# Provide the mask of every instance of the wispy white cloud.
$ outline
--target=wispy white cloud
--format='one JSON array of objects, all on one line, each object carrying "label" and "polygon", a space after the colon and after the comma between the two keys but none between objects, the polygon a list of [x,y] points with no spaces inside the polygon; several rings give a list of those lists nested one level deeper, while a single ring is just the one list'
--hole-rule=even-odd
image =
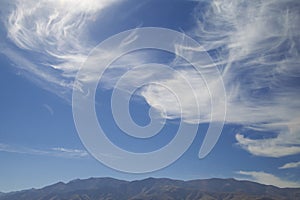
[{"label": "wispy white cloud", "polygon": [[47,104],[43,104],[43,107],[52,115],[54,115],[54,111],[52,107]]},{"label": "wispy white cloud", "polygon": [[[1,2],[1,10],[5,13],[1,15],[1,19],[6,29],[7,36],[13,44],[20,49],[14,47],[7,42],[1,46],[0,52],[4,54],[17,65],[16,66],[29,73],[29,77],[40,84],[44,87],[62,96],[73,89],[73,79],[82,62],[85,60],[88,54],[93,47],[92,42],[88,36],[88,31],[89,26],[97,17],[102,10],[117,2],[117,0],[88,0],[84,1],[74,0],[44,0],[37,2],[33,0],[26,1],[24,0],[13,0],[6,3]],[[30,54],[30,60],[24,54]]]},{"label": "wispy white cloud", "polygon": [[[265,1],[258,0],[250,1],[235,1],[216,0],[212,1],[201,1],[200,8],[195,10],[195,16],[198,24],[190,33],[212,56],[214,60],[219,66],[225,86],[227,95],[226,104],[227,108],[226,117],[226,123],[242,125],[244,129],[258,131],[267,134],[261,139],[252,139],[237,133],[236,138],[241,147],[255,155],[262,156],[278,157],[296,154],[300,153],[300,138],[299,134],[300,126],[300,112],[294,112],[300,108],[300,89],[299,85],[300,79],[300,73],[299,69],[300,61],[299,53],[300,49],[300,27],[297,25],[300,19],[300,3],[292,0],[284,1],[277,0]],[[195,72],[185,70],[189,81],[196,89],[197,102],[204,105],[200,109],[200,113],[205,113],[196,120],[197,113],[197,105],[189,102],[191,95],[179,78],[174,75],[170,78],[158,81],[158,83],[170,83],[187,100],[181,102],[185,118],[194,121],[206,122],[210,120],[209,102],[211,93],[218,93],[218,88],[210,87],[211,91],[207,92],[207,87],[200,78],[194,80]],[[151,106],[171,111],[173,117],[180,116],[181,111],[175,108],[177,98],[164,98],[170,96],[168,90],[163,90],[154,85],[144,90],[142,94]],[[209,74],[212,67],[211,63],[195,59],[203,50],[190,47],[180,42],[177,46],[178,51],[187,52],[194,62],[200,62],[204,70]],[[182,59],[178,58],[174,60],[173,66],[186,66]],[[213,84],[216,79],[213,73],[212,76],[206,76],[206,84]],[[278,133],[274,138],[270,138],[267,132]],[[213,100],[222,106],[221,98]],[[220,109],[216,107],[213,112],[221,113]]]},{"label": "wispy white cloud", "polygon": [[[194,69],[180,69],[178,70],[173,70],[167,78],[162,77],[161,80],[156,80],[157,84],[150,85],[144,88],[141,94],[146,100],[148,104],[159,110],[164,110],[166,113],[166,117],[171,119],[181,117],[185,122],[192,123],[203,123],[211,121],[211,116],[214,115],[216,121],[222,121],[223,119],[222,113],[218,107],[224,106],[224,98],[222,98],[222,88],[217,88],[219,79],[210,77],[212,79],[203,79],[202,74],[197,73]],[[215,97],[214,101],[219,103],[213,110],[211,107],[211,96],[213,92]],[[207,73],[205,77],[214,76]],[[220,93],[220,96],[216,95]]]},{"label": "wispy white cloud", "polygon": [[[222,73],[222,78],[225,83],[227,94],[227,113],[226,122],[232,123],[257,126],[269,130],[268,125],[281,122],[283,125],[288,123],[294,119],[299,118],[299,114],[292,111],[299,106],[299,93],[300,89],[296,83],[300,75],[298,70],[299,58],[299,50],[297,42],[300,36],[297,26],[297,22],[300,17],[298,10],[300,4],[294,1],[283,1],[274,0],[266,2],[257,0],[255,1],[232,1],[214,0],[205,7],[201,4],[201,8],[197,9],[195,16],[198,20],[198,24],[189,34],[195,37],[204,48],[202,49],[194,49],[184,44],[175,44],[178,52],[184,52],[190,56],[194,61],[200,63],[206,73],[209,73],[210,68],[214,67],[210,61],[196,59],[199,54],[204,50],[213,50],[216,52],[211,53],[214,60],[219,66]],[[199,76],[191,70],[187,71],[183,71],[188,74],[187,79],[199,90],[195,93],[200,96],[200,100],[210,99],[209,93],[204,91],[208,89]],[[176,75],[160,81],[163,83],[171,80],[176,87],[183,87],[181,94],[189,98],[188,91],[184,89],[182,82]],[[182,106],[187,106],[192,119],[195,105],[191,104],[187,102]],[[187,65],[179,58],[174,61],[173,65],[183,66]],[[217,76],[207,76],[205,81],[209,83],[214,81]],[[175,114],[177,108],[170,103],[165,102],[169,109],[174,109]],[[155,94],[162,97],[161,101],[167,93],[162,91]],[[152,95],[145,95],[146,99]],[[206,111],[204,107],[202,111]]]},{"label": "wispy white cloud", "polygon": [[[248,138],[241,134],[237,134],[236,138],[241,147],[253,154],[261,156],[280,157],[299,153],[300,135],[300,112],[294,112],[300,108],[300,89],[299,82],[300,74],[299,39],[300,3],[293,0],[282,1],[278,0],[264,1],[260,0],[246,1],[233,1],[219,0],[207,1],[203,0],[194,13],[197,26],[186,32],[198,41],[210,54],[219,67],[225,86],[227,97],[226,101],[227,109],[226,123],[243,125],[244,128],[263,132],[276,132],[277,136],[273,138],[255,139]],[[10,40],[18,47],[40,56],[30,61],[9,46],[2,46],[0,51],[16,62],[18,66],[42,80],[52,84],[51,89],[62,95],[73,88],[73,79],[79,67],[81,62],[85,60],[93,45],[87,38],[87,28],[102,11],[117,2],[105,0],[71,1],[29,1],[15,0],[10,3],[8,15],[2,16]],[[185,52],[194,62],[201,65],[205,74],[205,80],[178,57],[171,62],[172,67],[179,69],[175,73],[158,74],[150,69],[146,72],[136,70],[129,81],[123,84],[134,85],[140,79],[146,80],[154,78],[155,83],[142,88],[139,94],[144,97],[148,104],[161,112],[167,111],[162,117],[171,118],[177,118],[182,117],[188,123],[203,123],[210,122],[212,114],[217,117],[213,120],[222,121],[221,109],[225,102],[218,96],[220,89],[211,63],[207,60],[197,59],[203,49],[196,49],[180,41],[174,45],[179,53]],[[117,79],[134,65],[148,61],[143,54],[128,56],[115,65],[117,70],[111,70],[103,78],[106,87],[112,88]],[[78,78],[82,81],[93,81],[97,79],[94,74],[95,69],[91,67],[85,75]],[[99,59],[107,59],[115,56],[120,52],[103,50]],[[167,89],[160,86],[167,86],[175,91],[182,98],[179,106],[178,99]],[[121,45],[125,45],[136,39],[133,33]],[[213,109],[209,106],[213,93],[215,105]],[[199,116],[197,104],[201,110]],[[196,98],[196,104],[193,99],[194,94]],[[45,88],[50,84],[44,84]]]},{"label": "wispy white cloud", "polygon": [[[55,1],[43,0],[38,2],[34,1],[15,0],[11,2],[14,4],[14,8],[11,12],[6,21],[6,25],[8,36],[15,44],[21,48],[49,54],[62,61],[73,61],[76,63],[83,60],[81,55],[85,55],[88,41],[82,40],[85,42],[80,41],[85,28],[87,28],[87,22],[94,19],[98,12],[115,2],[116,1],[100,0],[102,1],[92,0],[83,1],[75,0],[53,0]],[[71,69],[65,68],[65,70],[73,70],[79,67],[70,65]],[[62,68],[66,65],[55,65],[54,63],[53,67]]]},{"label": "wispy white cloud", "polygon": [[[258,139],[251,139],[239,134],[236,135],[236,139],[238,143],[241,147],[249,152],[254,155],[260,156],[273,157],[279,157],[291,155],[298,154],[300,153],[300,145],[299,147],[300,142],[299,129],[294,130],[290,129],[286,129],[285,131],[279,132],[277,136],[272,138]],[[274,130],[271,127],[270,130]]]},{"label": "wispy white cloud", "polygon": [[66,148],[58,147],[53,148],[44,150],[38,149],[29,148],[18,146],[14,146],[0,143],[0,153],[1,151],[4,152],[14,153],[25,154],[33,155],[48,156],[58,157],[69,158],[89,158],[89,155],[87,151],[78,149],[70,149]]},{"label": "wispy white cloud", "polygon": [[299,162],[295,162],[287,163],[280,167],[278,168],[280,169],[284,169],[295,168],[299,168],[300,166],[300,160]]},{"label": "wispy white cloud", "polygon": [[239,171],[238,174],[250,177],[248,180],[256,182],[267,185],[271,185],[276,186],[282,188],[296,188],[300,187],[300,183],[298,182],[291,181],[285,180],[273,175],[273,174],[263,172],[251,171]]},{"label": "wispy white cloud", "polygon": [[54,148],[50,149],[56,153],[58,154],[56,155],[61,155],[62,157],[66,156],[71,157],[76,157],[80,158],[89,157],[89,156],[88,152],[84,150],[74,149],[70,149],[59,147]]},{"label": "wispy white cloud", "polygon": [[[230,1],[217,0],[207,3],[207,8],[194,12],[199,24],[189,33],[196,38],[206,50],[215,50],[212,54],[215,62],[219,64],[227,95],[227,104],[226,123],[241,124],[244,128],[262,132],[274,132],[278,134],[274,139],[267,136],[260,140],[247,138],[240,134],[235,135],[240,146],[252,154],[260,156],[278,157],[296,154],[300,153],[300,138],[299,134],[300,126],[300,113],[293,110],[299,109],[300,88],[299,84],[300,74],[299,67],[300,63],[299,48],[299,28],[297,24],[300,19],[299,9],[300,2],[274,0],[266,2],[258,0],[252,1]],[[183,69],[185,76],[194,88],[194,93],[200,106],[200,116],[197,110],[197,105],[189,100],[194,97],[191,92],[176,74],[170,77],[159,80],[157,85],[152,85],[146,88],[141,94],[152,107],[168,111],[172,117],[176,118],[182,115],[188,122],[209,122],[212,110],[210,106],[211,93],[219,93],[220,88],[212,87],[217,78],[212,74],[205,77],[205,82],[192,70]],[[211,74],[209,69],[213,67],[209,62],[195,59],[202,50],[193,48],[180,43],[176,46],[178,52],[187,52],[192,61],[199,62],[207,74]],[[159,84],[165,85],[176,89],[185,100],[180,102],[182,110],[177,105],[177,100],[168,90],[161,88]],[[187,66],[178,57],[172,64],[176,66]],[[216,117],[221,111],[216,106],[213,111]],[[214,99],[217,104],[222,105],[222,99]],[[216,120],[223,120],[217,117]],[[213,89],[208,92],[208,88]]]}]

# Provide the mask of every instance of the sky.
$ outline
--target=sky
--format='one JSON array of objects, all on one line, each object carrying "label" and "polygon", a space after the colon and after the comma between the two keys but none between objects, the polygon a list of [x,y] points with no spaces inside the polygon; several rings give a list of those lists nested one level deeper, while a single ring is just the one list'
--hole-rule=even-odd
[{"label": "sky", "polygon": [[[65,182],[92,177],[110,177],[128,180],[133,180],[151,177],[165,177],[184,180],[214,178],[232,178],[246,180],[283,187],[300,187],[300,65],[300,26],[300,2],[295,0],[244,1],[218,0],[162,0],[85,0],[42,0],[38,2],[33,0],[1,0],[0,5],[0,111],[0,192],[6,192],[41,187],[61,181]],[[95,120],[102,128],[109,143],[102,143],[92,128],[86,130]],[[142,48],[122,54],[129,47],[136,47],[137,41],[145,41],[154,48]],[[110,144],[126,150],[119,154],[104,148]],[[176,40],[166,37],[167,33],[176,33]],[[155,46],[170,46],[171,52]],[[84,102],[93,103],[91,107],[82,106]],[[92,115],[86,112],[94,109]]]}]

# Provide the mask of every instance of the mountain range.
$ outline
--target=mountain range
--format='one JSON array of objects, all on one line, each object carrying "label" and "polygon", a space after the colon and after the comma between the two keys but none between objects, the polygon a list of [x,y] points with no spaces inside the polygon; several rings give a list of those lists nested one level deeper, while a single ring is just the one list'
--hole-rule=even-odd
[{"label": "mountain range", "polygon": [[65,183],[61,182],[39,189],[33,189],[8,193],[0,193],[0,200],[130,200],[214,200],[295,200],[300,199],[300,188],[280,188],[273,186],[260,184],[254,182],[231,179],[211,179],[184,181],[164,178],[148,178],[143,180],[131,181],[127,181],[110,178],[90,178],[83,180],[78,179]]}]

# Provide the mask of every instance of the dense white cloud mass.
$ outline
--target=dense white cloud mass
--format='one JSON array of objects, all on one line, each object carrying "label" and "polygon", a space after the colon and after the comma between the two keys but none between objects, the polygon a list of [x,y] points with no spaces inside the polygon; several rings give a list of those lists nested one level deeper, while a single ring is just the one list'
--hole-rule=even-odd
[{"label": "dense white cloud mass", "polygon": [[[148,104],[162,112],[167,112],[162,117],[171,118],[183,117],[184,122],[193,123],[206,123],[211,121],[212,113],[215,121],[223,121],[222,114],[222,107],[226,103],[227,113],[225,122],[229,124],[238,124],[247,129],[263,132],[276,132],[276,136],[259,139],[248,138],[241,134],[237,134],[236,138],[241,147],[254,155],[276,157],[291,155],[300,153],[300,112],[296,112],[300,107],[300,58],[299,54],[300,46],[300,29],[299,25],[300,17],[300,2],[293,0],[274,0],[266,1],[260,0],[244,1],[214,0],[212,1],[200,1],[199,8],[195,9],[194,16],[197,22],[195,28],[186,32],[199,42],[210,54],[219,67],[226,91],[226,102],[221,98],[217,98],[220,91],[218,78],[214,72],[215,68],[208,60],[197,60],[197,55],[203,49],[195,49],[179,41],[175,46],[177,52],[186,54],[195,62],[202,66],[201,73],[205,73],[205,79],[178,57],[169,64],[175,69],[174,73],[158,74],[150,69],[146,72],[135,70],[130,80],[123,84],[134,85],[140,79],[146,80],[151,79],[156,83],[143,87],[139,94],[144,97]],[[86,26],[93,21],[102,10],[115,2],[109,0],[65,1],[43,0],[38,2],[17,0],[9,4],[10,11],[7,18],[3,17],[9,38],[18,47],[35,53],[39,57],[33,61],[29,61],[9,47],[2,47],[1,51],[23,68],[57,87],[71,89],[73,85],[73,79],[81,63],[85,59],[92,47],[87,38]],[[148,60],[145,54],[138,54],[125,57],[122,62],[116,63],[118,70],[111,70],[103,78],[106,87],[110,89],[122,73],[131,69],[132,63],[144,63]],[[93,67],[84,77],[80,77],[81,81],[92,81],[96,80]],[[104,59],[117,55],[117,51],[104,50],[98,54]],[[176,88],[176,94],[184,98],[181,102],[167,89],[162,87]],[[121,46],[132,42],[135,38],[133,33]],[[212,101],[221,106],[210,107]],[[185,84],[181,76],[185,77],[189,84]],[[192,103],[195,94],[197,104]],[[198,104],[200,109],[200,116],[198,111]]]},{"label": "dense white cloud mass", "polygon": [[272,185],[283,188],[288,188],[286,187],[293,188],[298,188],[300,185],[300,183],[291,181],[284,180],[278,177],[268,173],[263,172],[251,171],[238,171],[240,172],[236,172],[241,175],[250,176],[250,181],[254,181],[263,184],[268,185]]}]

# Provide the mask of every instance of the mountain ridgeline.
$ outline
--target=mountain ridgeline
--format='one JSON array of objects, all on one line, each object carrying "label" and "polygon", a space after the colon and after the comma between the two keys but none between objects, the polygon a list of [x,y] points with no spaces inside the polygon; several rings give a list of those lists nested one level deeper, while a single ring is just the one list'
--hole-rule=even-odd
[{"label": "mountain ridgeline", "polygon": [[184,181],[161,178],[151,178],[135,181],[127,181],[110,178],[92,178],[88,179],[82,180],[77,179],[65,184],[61,182],[39,189],[34,189],[2,194],[0,196],[0,200],[296,200],[300,199],[300,188],[280,188],[273,186],[264,185],[248,181],[240,181],[232,179],[211,179]]}]

